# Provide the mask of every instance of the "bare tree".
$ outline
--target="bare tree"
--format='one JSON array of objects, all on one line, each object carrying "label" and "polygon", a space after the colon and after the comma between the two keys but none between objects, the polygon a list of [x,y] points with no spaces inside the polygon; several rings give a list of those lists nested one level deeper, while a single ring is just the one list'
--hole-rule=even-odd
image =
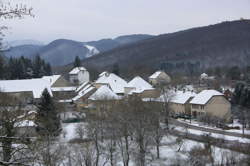
[{"label": "bare tree", "polygon": [[[25,16],[34,16],[32,12],[32,8],[28,7],[25,5],[21,3],[17,4],[13,4],[10,0],[1,0],[0,3],[0,19],[12,19],[17,18],[21,19],[22,18]],[[4,36],[4,35],[3,31],[9,28],[8,27],[3,25],[0,26],[0,27],[0,37]],[[1,37],[0,39],[1,41]]]},{"label": "bare tree", "polygon": [[[5,93],[0,93],[0,133],[1,151],[1,155],[0,164],[5,166],[10,165],[24,165],[31,161],[31,156],[28,156],[29,153],[28,153],[30,141],[29,137],[26,137],[27,133],[22,133],[22,134],[17,132],[17,128],[21,125],[21,121],[25,116],[25,112],[22,104],[18,98],[12,96]],[[17,144],[17,147],[12,145]]]},{"label": "bare tree", "polygon": [[131,116],[132,116],[129,110],[129,107],[128,102],[125,98],[125,100],[122,100],[117,103],[116,104],[116,112],[114,113],[115,117],[116,120],[114,121],[119,122],[116,124],[117,130],[117,134],[118,136],[117,141],[120,151],[122,157],[123,163],[124,166],[129,166],[130,159],[131,153],[132,139],[133,129],[132,129],[130,124],[131,120]]},{"label": "bare tree", "polygon": [[152,127],[152,134],[153,140],[156,146],[157,154],[157,159],[161,158],[160,157],[160,144],[162,139],[164,135],[164,131],[162,127],[161,126],[161,118],[164,113],[162,109],[162,105],[161,104],[156,102],[150,101],[151,102],[147,102],[148,108],[151,112],[150,114],[152,115],[151,120],[151,124],[150,124]]}]

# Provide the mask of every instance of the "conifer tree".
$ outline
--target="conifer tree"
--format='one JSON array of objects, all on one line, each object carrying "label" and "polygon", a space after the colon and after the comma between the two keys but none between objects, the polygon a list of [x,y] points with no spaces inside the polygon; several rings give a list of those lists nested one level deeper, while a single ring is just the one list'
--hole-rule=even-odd
[{"label": "conifer tree", "polygon": [[113,66],[113,68],[112,73],[113,73],[119,76],[120,74],[120,69],[118,64],[116,62]]},{"label": "conifer tree", "polygon": [[74,63],[74,67],[80,67],[81,65],[81,61],[78,55],[77,57],[76,55]]},{"label": "conifer tree", "polygon": [[37,125],[37,131],[39,135],[44,136],[55,136],[59,135],[61,128],[59,115],[55,106],[55,104],[47,89],[46,88],[42,94],[41,101],[38,105],[38,110],[35,122]]},{"label": "conifer tree", "polygon": [[44,66],[45,72],[47,76],[52,75],[52,71],[51,67],[49,63],[45,64],[45,68]]}]

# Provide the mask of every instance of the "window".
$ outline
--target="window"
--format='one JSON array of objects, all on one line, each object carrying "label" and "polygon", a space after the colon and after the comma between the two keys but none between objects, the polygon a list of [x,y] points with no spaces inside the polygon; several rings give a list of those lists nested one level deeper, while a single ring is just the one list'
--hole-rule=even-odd
[{"label": "window", "polygon": [[192,108],[195,109],[199,109],[199,105],[192,105]]},{"label": "window", "polygon": [[202,110],[204,110],[204,106],[202,105],[200,106]]}]

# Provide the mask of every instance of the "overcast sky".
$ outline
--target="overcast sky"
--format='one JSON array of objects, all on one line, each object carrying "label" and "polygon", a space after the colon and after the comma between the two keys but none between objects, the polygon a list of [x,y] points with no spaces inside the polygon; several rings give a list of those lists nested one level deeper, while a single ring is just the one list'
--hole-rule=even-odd
[{"label": "overcast sky", "polygon": [[202,26],[232,20],[243,18],[250,18],[250,0],[12,0],[10,1],[23,2],[32,7],[35,18],[27,17],[21,20],[9,20],[5,23],[12,28],[7,33],[6,39],[13,40],[32,39],[42,41],[46,43],[56,39],[63,38],[84,41],[96,40],[104,38],[113,38],[120,35],[131,34],[159,34],[173,32],[193,27]]}]

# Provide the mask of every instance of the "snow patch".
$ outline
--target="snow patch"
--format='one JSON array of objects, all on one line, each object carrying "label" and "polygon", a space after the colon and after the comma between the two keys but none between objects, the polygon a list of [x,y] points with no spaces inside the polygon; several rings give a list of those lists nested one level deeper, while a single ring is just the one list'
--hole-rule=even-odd
[{"label": "snow patch", "polygon": [[92,46],[88,45],[84,45],[88,50],[88,52],[86,56],[86,58],[87,58],[100,53],[100,51],[96,48]]}]

